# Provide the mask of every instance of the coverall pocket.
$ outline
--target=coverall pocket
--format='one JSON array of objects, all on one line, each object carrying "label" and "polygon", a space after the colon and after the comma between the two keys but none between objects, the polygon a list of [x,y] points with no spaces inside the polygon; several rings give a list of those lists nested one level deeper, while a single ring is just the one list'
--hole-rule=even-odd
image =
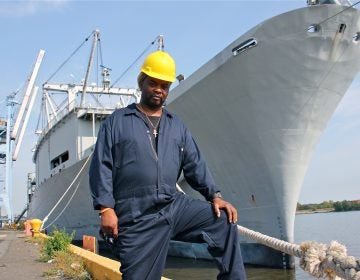
[{"label": "coverall pocket", "polygon": [[114,165],[115,163],[115,167],[121,168],[122,167],[136,161],[137,156],[136,155],[136,144],[134,141],[128,140],[123,140],[120,142],[115,144],[114,147],[114,154],[113,158],[115,159]]},{"label": "coverall pocket", "polygon": [[116,215],[118,216],[120,225],[125,224],[132,221],[133,219],[133,215],[132,211],[131,202],[132,198],[128,198],[124,199],[121,199],[116,201],[115,208]]},{"label": "coverall pocket", "polygon": [[143,216],[153,214],[158,212],[155,201],[156,200],[155,195],[148,195],[143,197],[137,197],[135,196],[123,199],[117,200],[115,208],[116,213],[119,218],[119,224],[124,223],[133,222]]},{"label": "coverall pocket", "polygon": [[185,150],[184,151],[184,146],[183,142],[180,141],[176,139],[174,141],[173,158],[174,161],[179,167],[182,163],[183,159]]}]

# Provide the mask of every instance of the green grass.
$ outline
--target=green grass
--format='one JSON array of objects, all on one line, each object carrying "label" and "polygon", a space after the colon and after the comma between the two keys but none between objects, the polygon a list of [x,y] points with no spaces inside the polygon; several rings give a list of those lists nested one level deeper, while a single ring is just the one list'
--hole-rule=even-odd
[{"label": "green grass", "polygon": [[64,231],[66,230],[60,230],[55,228],[52,232],[49,237],[42,242],[41,255],[41,261],[47,262],[51,262],[53,264],[52,268],[44,273],[45,276],[56,276],[62,279],[89,280],[92,279],[90,274],[88,273],[81,257],[71,252],[69,248],[74,236],[74,231],[71,235]]}]

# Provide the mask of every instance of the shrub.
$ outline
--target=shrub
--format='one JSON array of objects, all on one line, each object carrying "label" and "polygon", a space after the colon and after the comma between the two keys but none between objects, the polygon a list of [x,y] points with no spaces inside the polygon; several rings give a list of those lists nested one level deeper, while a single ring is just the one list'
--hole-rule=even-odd
[{"label": "shrub", "polygon": [[51,234],[49,238],[46,239],[44,243],[41,251],[42,255],[42,259],[43,261],[47,261],[53,258],[55,254],[55,252],[62,251],[67,251],[68,248],[72,241],[74,236],[74,231],[71,235],[64,231],[66,230],[60,230],[55,228]]},{"label": "shrub", "polygon": [[55,228],[48,238],[43,241],[41,252],[41,260],[46,261],[53,260],[51,261],[54,265],[53,268],[45,272],[45,276],[51,276],[60,277],[60,279],[87,280],[92,279],[90,274],[86,270],[86,268],[81,257],[74,254],[69,250],[68,250],[75,233],[69,234],[64,230],[60,230]]}]

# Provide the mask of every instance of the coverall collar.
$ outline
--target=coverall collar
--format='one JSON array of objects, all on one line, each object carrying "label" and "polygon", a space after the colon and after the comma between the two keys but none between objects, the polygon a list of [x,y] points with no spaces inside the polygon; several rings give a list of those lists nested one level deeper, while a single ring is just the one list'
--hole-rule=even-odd
[{"label": "coverall collar", "polygon": [[[125,116],[134,114],[139,117],[141,117],[139,112],[136,108],[136,104],[134,103],[131,104],[125,108]],[[164,108],[163,109],[163,115],[169,117],[169,118],[173,118],[173,114],[168,111]]]}]

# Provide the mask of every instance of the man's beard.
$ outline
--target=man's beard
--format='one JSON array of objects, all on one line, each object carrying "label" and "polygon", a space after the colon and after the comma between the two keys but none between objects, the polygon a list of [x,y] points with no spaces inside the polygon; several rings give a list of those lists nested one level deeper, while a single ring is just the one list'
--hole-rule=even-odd
[{"label": "man's beard", "polygon": [[154,95],[159,97],[159,100],[153,100],[152,97],[153,95],[149,96],[148,94],[144,99],[143,97],[143,103],[147,106],[152,109],[160,109],[163,105],[165,102],[166,98],[162,98],[164,97],[161,95]]}]

